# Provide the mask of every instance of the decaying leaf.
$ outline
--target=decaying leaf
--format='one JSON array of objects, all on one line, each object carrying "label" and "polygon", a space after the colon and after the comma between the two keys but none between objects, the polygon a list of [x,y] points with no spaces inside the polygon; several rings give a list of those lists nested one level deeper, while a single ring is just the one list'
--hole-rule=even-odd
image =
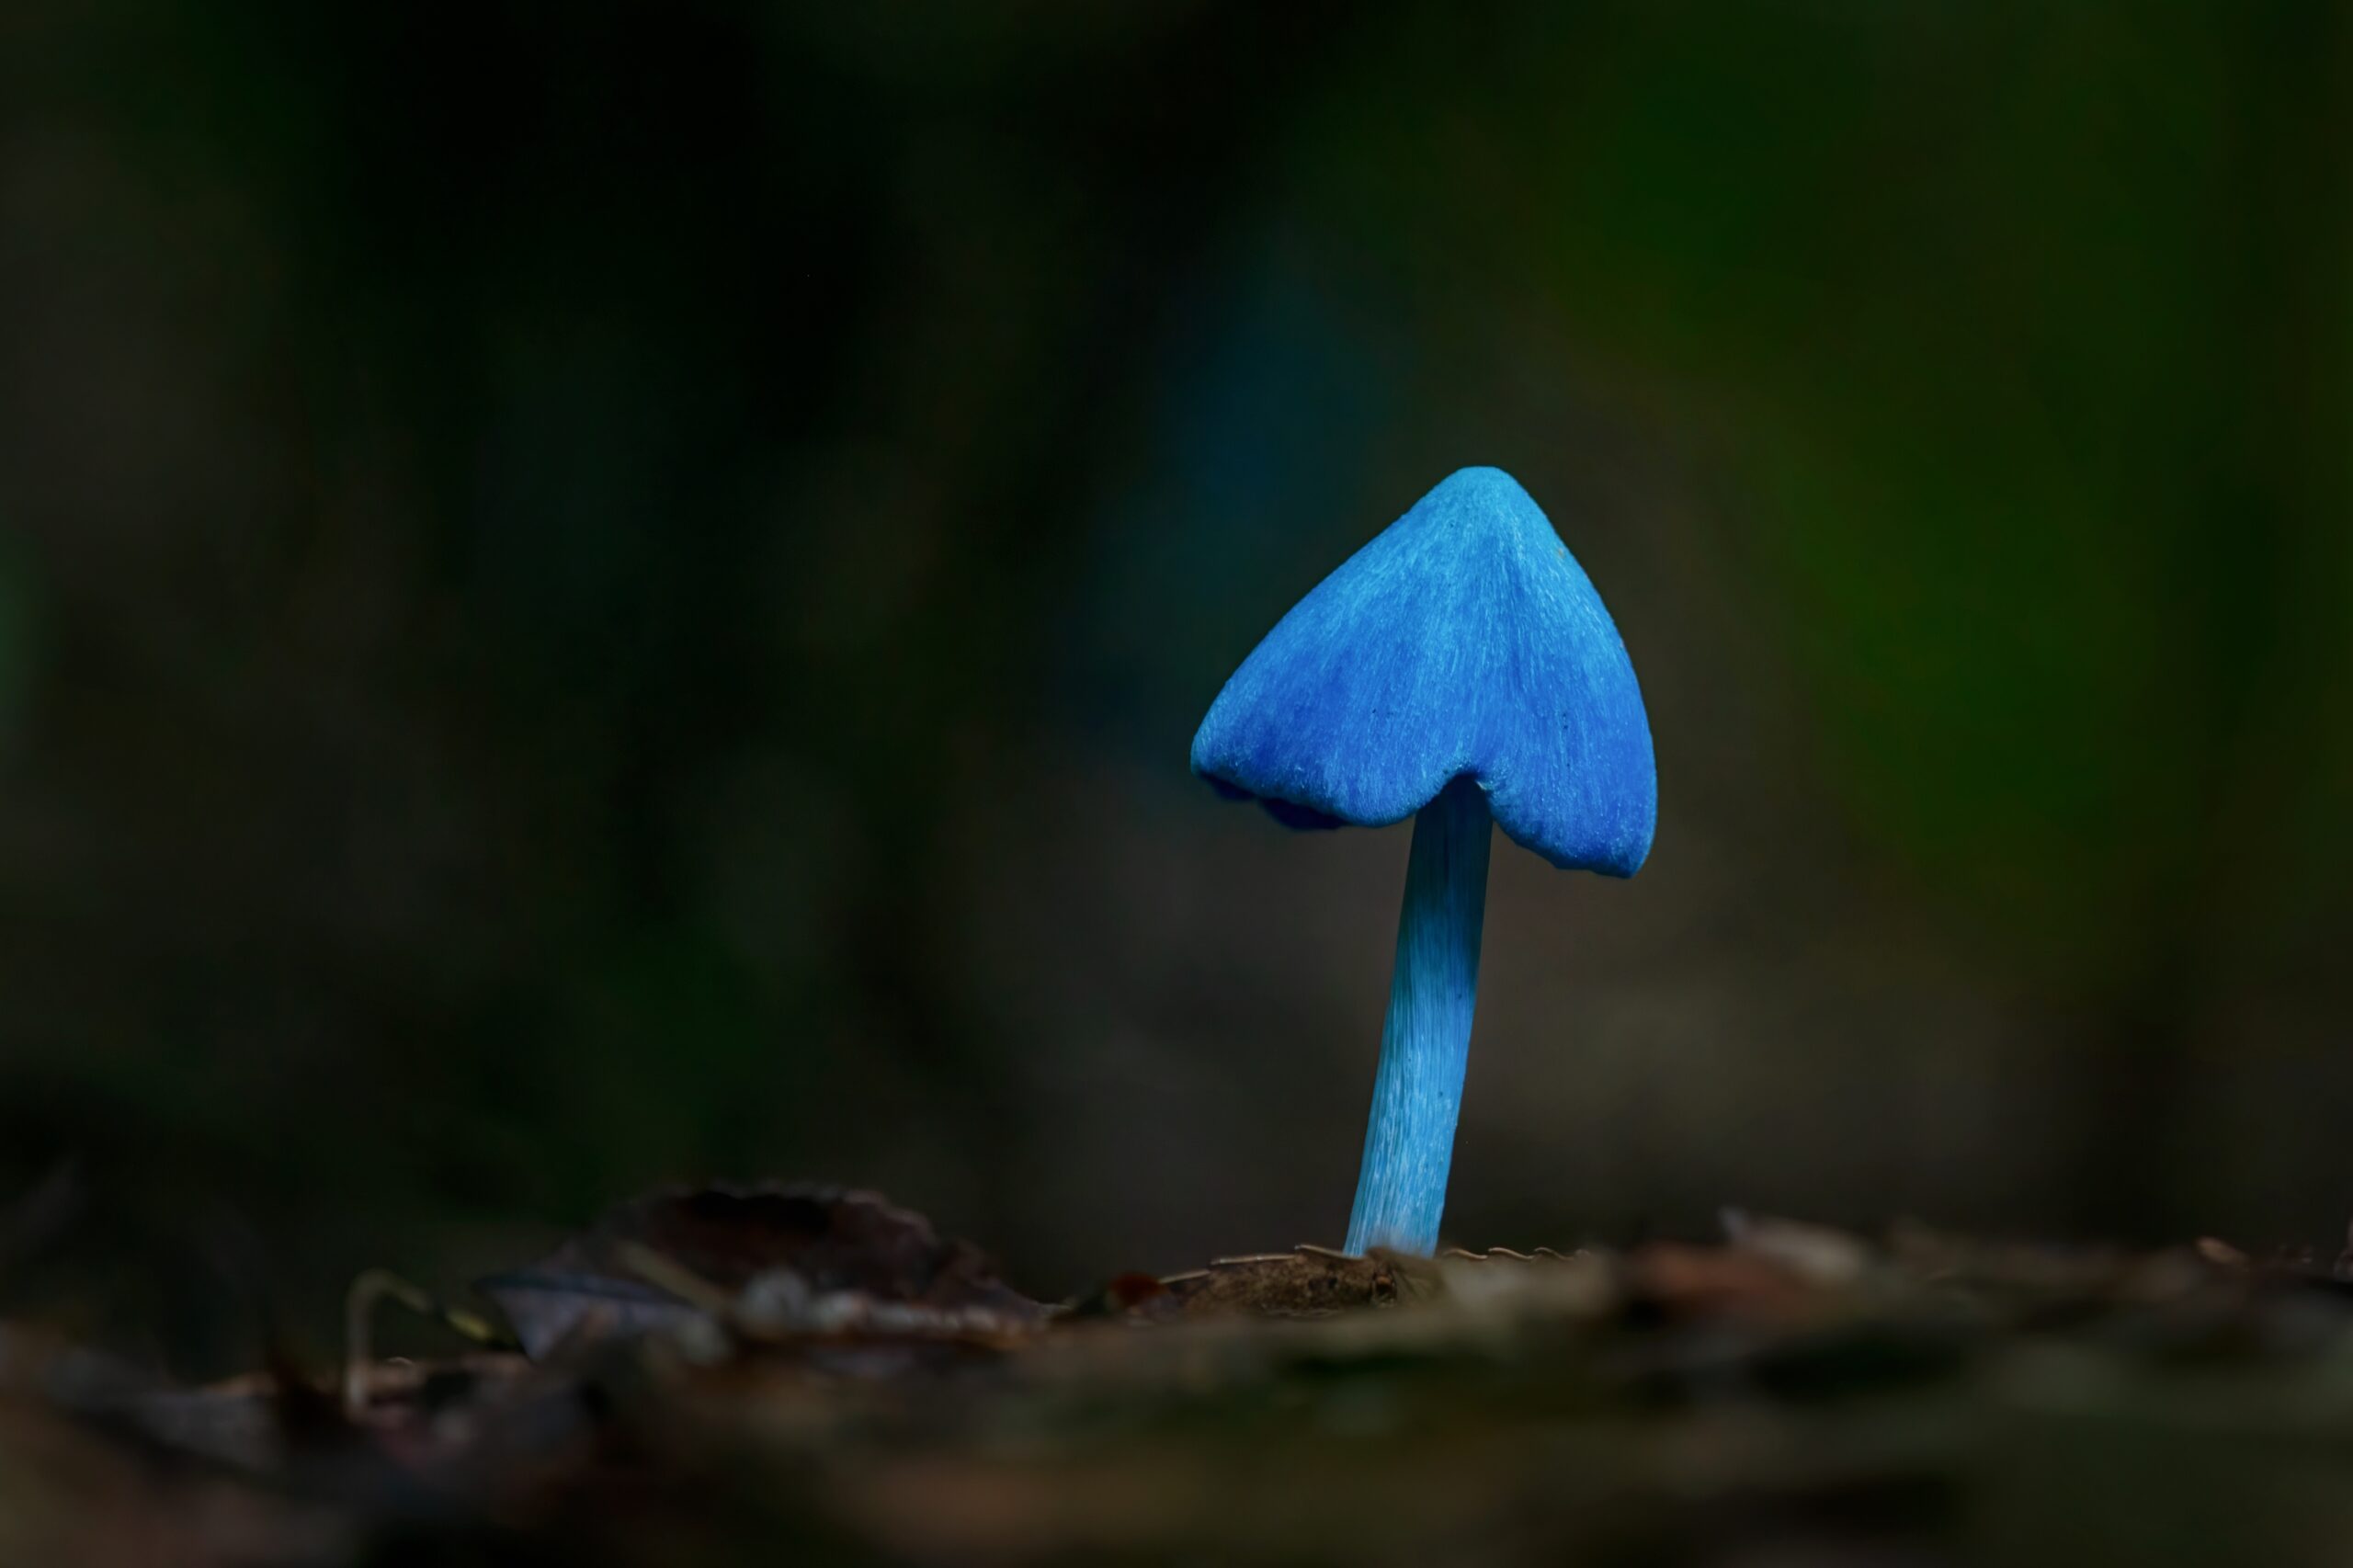
[{"label": "decaying leaf", "polygon": [[504,1273],[476,1281],[475,1290],[497,1305],[513,1329],[527,1356],[543,1360],[563,1346],[613,1336],[683,1328],[705,1317],[702,1310],[670,1291],[638,1279],[535,1267]]},{"label": "decaying leaf", "polygon": [[481,1279],[475,1288],[506,1312],[528,1355],[542,1359],[564,1342],[686,1326],[728,1303],[745,1323],[776,1333],[961,1333],[1042,1322],[1047,1309],[1002,1283],[988,1258],[968,1242],[941,1236],[926,1219],[870,1193],[815,1185],[661,1190],[620,1205],[534,1266]]}]

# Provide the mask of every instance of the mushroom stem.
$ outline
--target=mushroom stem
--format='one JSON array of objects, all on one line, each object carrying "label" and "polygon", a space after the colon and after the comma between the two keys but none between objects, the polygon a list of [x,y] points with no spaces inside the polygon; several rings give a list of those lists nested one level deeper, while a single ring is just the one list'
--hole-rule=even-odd
[{"label": "mushroom stem", "polygon": [[1485,792],[1468,776],[1457,777],[1416,815],[1400,920],[1392,988],[1359,1179],[1346,1247],[1352,1254],[1378,1245],[1421,1256],[1434,1253],[1447,1185],[1473,1018],[1491,835]]}]

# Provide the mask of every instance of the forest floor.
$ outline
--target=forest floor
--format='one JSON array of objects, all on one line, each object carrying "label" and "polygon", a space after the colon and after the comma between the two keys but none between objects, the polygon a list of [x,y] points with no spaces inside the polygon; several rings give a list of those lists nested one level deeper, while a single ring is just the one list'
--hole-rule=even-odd
[{"label": "forest floor", "polygon": [[[1788,1221],[1728,1217],[1723,1241],[1596,1253],[1354,1258],[1317,1250],[1223,1261],[1171,1279],[1122,1276],[1085,1300],[1045,1306],[1005,1285],[978,1251],[868,1194],[785,1187],[658,1194],[623,1207],[540,1264],[482,1282],[480,1317],[380,1276],[355,1286],[350,1358],[340,1376],[286,1365],[202,1389],[163,1386],[27,1325],[0,1324],[0,1568],[313,1568],[392,1564],[725,1568],[754,1563],[1722,1564],[1728,1566],[2353,1562],[2353,1268],[2336,1256],[2250,1257],[2213,1239],[2158,1252],[1991,1244],[1912,1228],[1871,1238]],[[438,1364],[371,1358],[369,1325],[403,1307],[442,1315],[483,1347]]]}]

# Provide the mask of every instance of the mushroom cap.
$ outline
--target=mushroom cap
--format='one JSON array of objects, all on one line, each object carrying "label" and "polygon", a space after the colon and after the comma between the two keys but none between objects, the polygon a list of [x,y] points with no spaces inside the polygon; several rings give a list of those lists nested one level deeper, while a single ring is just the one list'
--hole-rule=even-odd
[{"label": "mushroom cap", "polygon": [[1290,827],[1383,826],[1415,814],[1455,778],[1468,775],[1485,790],[1492,816],[1510,838],[1557,866],[1630,877],[1644,862],[1654,831],[1657,795],[1653,745],[1638,684],[1623,642],[1591,583],[1537,505],[1510,475],[1489,466],[1454,472],[1301,599],[1240,665],[1211,706],[1192,743],[1191,767],[1230,799],[1255,799]]}]

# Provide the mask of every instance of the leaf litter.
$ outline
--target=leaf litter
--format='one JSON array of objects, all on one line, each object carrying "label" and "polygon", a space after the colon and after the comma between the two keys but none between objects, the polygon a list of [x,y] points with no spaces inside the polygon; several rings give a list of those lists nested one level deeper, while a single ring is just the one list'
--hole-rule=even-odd
[{"label": "leaf litter", "polygon": [[[2153,1252],[1987,1242],[1906,1225],[1878,1237],[1728,1211],[1722,1239],[1608,1249],[1353,1256],[1317,1247],[1222,1259],[1176,1276],[1119,1275],[1068,1302],[1041,1303],[1005,1282],[982,1251],[872,1194],[808,1185],[659,1191],[619,1207],[543,1259],[481,1281],[482,1313],[380,1273],[355,1289],[351,1355],[341,1378],[284,1363],[209,1388],[171,1388],[29,1324],[0,1321],[0,1565],[524,1563],[583,1567],[755,1562],[1835,1563],[2337,1561],[2353,1532],[2353,1264],[2309,1253],[2261,1257],[2213,1239]],[[396,1308],[440,1319],[475,1347],[434,1362],[373,1359],[365,1324]]]}]

